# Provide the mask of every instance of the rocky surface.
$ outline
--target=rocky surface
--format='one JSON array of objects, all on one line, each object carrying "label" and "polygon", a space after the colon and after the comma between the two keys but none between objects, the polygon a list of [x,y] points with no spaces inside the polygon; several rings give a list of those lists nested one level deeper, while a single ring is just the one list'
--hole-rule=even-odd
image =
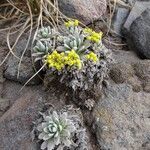
[{"label": "rocky surface", "polygon": [[35,150],[34,143],[32,143],[30,135],[30,130],[32,127],[32,122],[35,117],[36,117],[37,113],[40,109],[38,109],[42,107],[42,101],[44,101],[44,100],[40,94],[40,96],[35,93],[35,91],[29,91],[29,92],[16,101],[16,102],[8,112],[0,118],[0,131],[2,136],[1,137],[1,142],[0,149],[10,150],[11,149],[27,149],[25,150],[30,149]]},{"label": "rocky surface", "polygon": [[121,8],[119,7],[116,12],[113,19],[113,28],[114,32],[118,34],[118,35],[122,35],[122,33],[120,32],[122,32],[121,29],[122,31],[122,27],[125,22],[127,18],[129,13],[129,9],[125,8]]},{"label": "rocky surface", "polygon": [[[19,71],[19,75],[17,78],[18,72],[18,68],[19,60],[18,60],[13,56],[11,56],[8,61],[7,64],[7,68],[5,72],[4,77],[10,80],[11,80],[22,83],[23,84],[25,84],[36,72],[32,66],[32,63],[31,58],[27,57],[23,57],[22,63],[21,63]],[[30,81],[28,85],[30,84],[34,85],[35,84],[39,84],[40,82],[40,78],[37,76],[35,77]]]},{"label": "rocky surface", "polygon": [[105,95],[102,99],[100,99],[96,107],[93,112],[93,116],[95,117],[95,125],[96,133],[99,144],[103,150],[130,150],[132,149],[137,150],[148,150],[150,147],[150,109],[149,111],[150,105],[149,100],[150,96],[150,92],[149,94],[143,92],[139,93],[134,93],[132,90],[131,86],[130,86],[126,84],[120,84],[116,85],[110,85],[107,90],[106,88]]},{"label": "rocky surface", "polygon": [[141,57],[145,58],[150,59],[150,39],[149,41],[150,33],[150,9],[148,9],[142,13],[141,16],[136,19],[132,24],[130,28],[130,35],[132,43],[132,48],[133,46],[136,52],[137,50],[137,52]]},{"label": "rocky surface", "polygon": [[120,51],[115,51],[114,56],[116,63],[111,67],[110,76],[113,81],[118,84],[122,83],[126,83],[130,84],[135,92],[139,92],[143,90],[146,92],[150,92],[150,88],[149,84],[150,80],[150,61],[148,60],[142,60],[138,59],[134,52],[123,51],[119,52]]},{"label": "rocky surface", "polygon": [[105,12],[106,11],[106,7],[107,3],[106,0],[62,0],[58,2],[60,10],[67,16],[71,18],[78,19],[83,23],[88,24],[94,21],[99,19]]},{"label": "rocky surface", "polygon": [[150,8],[150,1],[148,0],[143,0],[145,1],[141,0],[142,1],[131,0],[130,3],[132,3],[133,7],[131,10],[129,15],[127,19],[126,20],[126,21],[123,26],[123,28],[125,31],[123,32],[129,32],[131,24],[132,24],[135,19],[139,17],[142,13],[143,12],[148,8]]},{"label": "rocky surface", "polygon": [[[31,54],[31,42],[30,42],[22,60],[21,63],[20,68],[19,66],[21,55],[22,55],[25,48],[28,40],[27,35],[28,34],[24,34],[20,41],[19,42],[16,46],[14,52],[14,54],[19,58],[17,58],[12,55],[9,57],[6,65],[6,69],[4,75],[4,77],[10,80],[11,80],[22,83],[23,84],[29,80],[35,73],[35,68],[38,69],[41,67],[39,66],[41,65],[37,64],[33,67],[32,63]],[[28,83],[33,85],[35,84],[39,84],[41,80],[40,80],[39,76],[36,76]],[[12,42],[13,44],[13,41]]]}]

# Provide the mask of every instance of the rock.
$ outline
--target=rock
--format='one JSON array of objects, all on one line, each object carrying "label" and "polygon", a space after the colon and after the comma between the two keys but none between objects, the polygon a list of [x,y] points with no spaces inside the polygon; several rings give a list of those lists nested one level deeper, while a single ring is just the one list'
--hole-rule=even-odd
[{"label": "rock", "polygon": [[4,99],[0,97],[0,118],[4,113],[8,108],[9,108],[10,104],[8,99]]},{"label": "rock", "polygon": [[131,11],[123,27],[124,32],[129,32],[131,24],[132,24],[135,19],[139,17],[142,13],[143,12],[148,8],[150,8],[150,1],[149,0],[145,1],[141,0],[142,1],[136,1],[134,6]]},{"label": "rock", "polygon": [[3,83],[5,79],[4,78],[3,73],[5,68],[4,65],[1,65],[2,64],[5,57],[5,49],[2,45],[2,47],[0,46],[0,95],[1,97],[3,87]]},{"label": "rock", "polygon": [[150,79],[147,81],[145,81],[143,87],[144,85],[144,91],[150,93]]},{"label": "rock", "polygon": [[[37,71],[40,67],[40,65],[39,64],[35,64],[34,68],[32,63],[30,51],[31,47],[31,41],[23,57],[19,70],[19,77],[18,74],[18,69],[19,61],[21,61],[13,56],[10,56],[7,62],[6,66],[6,70],[4,74],[4,77],[10,80],[16,81],[21,83],[22,84],[26,83],[36,72],[35,69],[35,67]],[[20,58],[23,52],[25,47],[26,47],[27,39],[27,34],[25,34],[16,46],[14,52],[16,56]],[[42,81],[41,80],[38,75],[34,77],[28,84],[29,86],[29,84],[33,85],[38,84]]]},{"label": "rock", "polygon": [[142,90],[142,83],[135,74],[134,68],[130,63],[126,63],[122,62],[123,63],[118,63],[112,66],[111,70],[110,71],[110,76],[113,81],[118,84],[123,83],[127,83],[131,85],[133,89],[133,91],[138,92]]},{"label": "rock", "polygon": [[149,150],[150,140],[150,102],[149,104],[150,93],[143,93],[145,92],[135,93],[133,92],[131,86],[130,86],[126,84],[120,84],[118,85],[110,85],[105,91],[105,96],[101,99],[99,101],[93,112],[93,116],[95,117],[95,128],[96,134],[99,144],[103,150],[128,150],[132,149],[139,150]]},{"label": "rock", "polygon": [[135,4],[136,0],[128,0],[128,3],[132,6]]},{"label": "rock", "polygon": [[150,33],[150,29],[149,31],[150,25],[150,9],[148,9],[142,13],[142,15],[133,22],[130,28],[130,36],[132,43],[132,45],[131,45],[134,49],[139,55],[140,57],[150,59],[150,39],[149,41]]},{"label": "rock", "polygon": [[129,9],[123,8],[118,8],[116,13],[114,17],[113,24],[113,28],[114,32],[118,34],[119,35],[123,34],[121,32],[121,31],[123,24],[124,24],[129,13]]},{"label": "rock", "polygon": [[[20,72],[19,75],[19,77],[17,77],[18,71],[18,66],[19,62],[16,58],[12,56],[13,57],[10,57],[7,63],[7,68],[4,74],[5,78],[6,78],[10,80],[17,81],[15,82],[20,82],[21,84],[25,84],[36,72],[34,70],[32,66],[32,63],[31,58],[24,56],[23,60],[21,64],[19,72]],[[32,85],[39,84],[41,80],[40,79],[38,76],[35,77],[27,84],[30,85],[28,84]]]},{"label": "rock", "polygon": [[113,80],[114,81],[116,82],[114,83],[123,83],[127,81],[128,79],[134,75],[134,70],[130,64],[124,63],[122,63],[118,64],[118,63],[114,65],[113,66],[110,71],[110,76]]},{"label": "rock", "polygon": [[131,7],[133,7],[136,2],[148,2],[150,0],[126,0],[126,2],[130,4]]},{"label": "rock", "polygon": [[116,61],[116,63],[114,64],[112,64],[111,69],[109,75],[112,80],[116,83],[118,84],[122,83],[126,83],[130,84],[135,92],[139,92],[143,90],[146,92],[149,92],[150,90],[150,61],[148,60],[141,60],[131,51],[113,51],[113,56]]},{"label": "rock", "polygon": [[66,15],[67,16],[71,18],[77,19],[81,21],[83,23],[87,25],[88,24],[96,20],[97,20],[105,13],[107,4],[106,0],[62,0],[58,2],[59,7],[60,11]]},{"label": "rock", "polygon": [[138,58],[136,54],[132,51],[126,51],[122,50],[124,51],[117,50],[113,50],[113,57],[117,64],[118,63],[123,63],[121,62],[127,63],[131,63],[129,64],[135,63],[141,61],[143,61],[139,58]]},{"label": "rock", "polygon": [[[17,100],[25,93],[29,93],[27,92],[34,90],[32,86],[25,86],[20,92],[20,90],[22,87],[22,85],[17,82],[15,82],[8,80],[4,80],[6,81],[2,84],[2,88],[0,100],[0,116],[2,116],[15,102]],[[36,86],[36,89],[41,88],[40,86]]]},{"label": "rock", "polygon": [[138,92],[142,91],[143,87],[142,88],[142,83],[138,78],[138,77],[134,75],[134,76],[128,79],[127,82],[127,83],[131,85],[133,89],[133,91]]},{"label": "rock", "polygon": [[140,62],[133,65],[134,69],[136,73],[136,75],[142,82],[142,86],[143,84],[144,91],[149,92],[150,92],[150,60],[145,61],[147,60]]},{"label": "rock", "polygon": [[[36,112],[39,108],[39,101],[42,101],[42,97],[41,100],[39,97],[35,96],[35,92],[31,93],[32,92],[29,92],[21,98],[17,100],[17,101],[0,119],[0,132],[2,136],[0,138],[1,142],[0,149],[4,149],[7,150],[12,149],[16,149],[21,150],[20,147],[24,147],[21,145],[23,144],[27,145],[26,141],[30,139],[30,144],[31,142],[30,133],[30,129],[32,125],[32,122],[35,116],[37,115]],[[31,148],[32,150],[32,145]],[[37,107],[38,105],[38,109]]]},{"label": "rock", "polygon": [[144,80],[150,79],[150,60],[146,61],[145,59],[145,61],[141,61],[133,65],[136,72],[136,75],[140,78]]},{"label": "rock", "polygon": [[0,111],[5,111],[9,106],[9,100],[8,99],[4,99],[0,97]]}]

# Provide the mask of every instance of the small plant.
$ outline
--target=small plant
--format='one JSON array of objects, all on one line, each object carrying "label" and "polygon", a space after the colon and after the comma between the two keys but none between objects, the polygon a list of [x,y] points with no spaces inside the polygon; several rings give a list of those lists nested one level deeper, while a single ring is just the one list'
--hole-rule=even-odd
[{"label": "small plant", "polygon": [[[59,81],[67,86],[72,88],[74,92],[79,91],[88,91],[93,90],[97,85],[101,87],[103,81],[104,81],[108,74],[109,69],[109,65],[112,60],[111,51],[106,48],[102,43],[102,37],[103,33],[101,32],[98,33],[89,28],[82,28],[79,24],[78,19],[73,21],[69,21],[65,23],[65,31],[60,33],[55,31],[55,29],[50,29],[50,27],[43,28],[38,31],[37,36],[35,43],[34,52],[33,56],[35,56],[35,61],[40,60],[43,62],[46,67],[48,75],[47,76],[53,79],[55,76]],[[48,80],[51,81],[51,79]]]},{"label": "small plant", "polygon": [[[42,118],[42,119],[38,125],[36,125],[36,131],[38,139],[42,142],[41,147],[42,150],[62,150],[65,148],[78,148],[82,149],[82,147],[86,147],[87,142],[86,139],[85,129],[82,126],[78,115],[77,114],[71,115],[70,112],[63,111],[56,112],[58,111],[49,111],[45,113],[41,113],[43,117]],[[82,139],[79,138],[83,137],[82,138]]]},{"label": "small plant", "polygon": [[92,89],[97,83],[102,82],[107,75],[109,64],[111,61],[111,51],[105,48],[102,42],[102,32],[98,33],[89,28],[83,28],[79,26],[78,20],[71,21],[65,22],[66,29],[64,33],[59,33],[54,30],[56,29],[50,29],[50,27],[43,28],[38,31],[37,38],[35,43],[34,52],[35,60],[41,59],[43,63],[45,63],[47,69],[49,73],[49,78],[55,76],[59,77],[61,83],[63,83],[75,90],[83,90]]},{"label": "small plant", "polygon": [[59,114],[55,111],[53,113],[48,116],[44,116],[44,120],[37,128],[37,129],[40,133],[38,137],[39,139],[44,141],[41,146],[41,149],[43,149],[47,148],[48,150],[52,150],[56,147],[55,146],[61,145],[63,147],[68,146],[66,147],[70,147],[71,144],[72,146],[71,135],[71,134],[75,132],[76,129],[72,121],[72,120],[69,119],[67,113]]}]

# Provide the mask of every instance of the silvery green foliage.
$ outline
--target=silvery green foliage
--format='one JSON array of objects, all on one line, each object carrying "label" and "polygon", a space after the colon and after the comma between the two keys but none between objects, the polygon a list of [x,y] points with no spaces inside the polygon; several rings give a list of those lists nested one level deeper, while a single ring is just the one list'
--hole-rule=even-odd
[{"label": "silvery green foliage", "polygon": [[41,40],[37,41],[36,45],[33,50],[36,52],[42,52],[46,54],[49,52],[51,45],[51,43],[47,41],[39,41]]},{"label": "silvery green foliage", "polygon": [[49,27],[44,27],[39,30],[36,34],[35,45],[33,48],[33,52],[32,56],[36,57],[35,58],[35,62],[39,60],[42,60],[43,61],[44,56],[45,56],[53,50],[54,46],[54,40],[56,40],[56,39],[59,34],[56,30],[52,29],[48,26]]},{"label": "silvery green foliage", "polygon": [[33,54],[31,55],[35,57],[35,62],[39,60],[43,60],[41,59],[48,54],[51,49],[51,47],[52,47],[50,42],[46,41],[39,41],[41,40],[37,41],[36,45],[33,49]]},{"label": "silvery green foliage", "polygon": [[43,119],[42,120],[36,128],[39,134],[38,137],[39,140],[42,140],[41,149],[46,150],[62,150],[65,148],[70,148],[68,149],[73,150],[76,148],[80,150],[88,150],[87,145],[87,138],[85,129],[82,126],[82,124],[78,115],[74,114],[71,114],[71,111],[66,111],[65,109],[58,112],[56,111],[48,111],[48,113],[41,114],[43,115]]},{"label": "silvery green foliage", "polygon": [[58,32],[55,32],[57,31],[49,27],[51,26],[48,26],[48,27],[44,27],[42,28],[37,32],[36,39],[39,40],[43,39],[44,40],[55,38],[58,34]]},{"label": "silvery green foliage", "polygon": [[78,27],[71,27],[69,31],[68,30],[68,35],[63,37],[64,41],[64,46],[66,50],[71,50],[73,49],[80,55],[86,51],[90,46],[90,45],[89,41],[85,40],[85,36],[82,32],[82,30]]},{"label": "silvery green foliage", "polygon": [[60,35],[59,35],[57,39],[58,39],[58,41],[56,49],[61,52],[66,52],[72,50],[72,49],[76,51],[76,53],[80,56],[82,56],[91,45],[89,41],[85,40],[85,35],[83,33],[82,29],[79,27],[70,27],[69,30],[67,30],[63,31],[67,33]]},{"label": "silvery green foliage", "polygon": [[73,144],[71,140],[71,135],[76,129],[73,122],[68,117],[67,113],[58,114],[55,110],[52,114],[49,114],[49,116],[44,116],[44,120],[37,128],[37,129],[40,133],[38,137],[39,139],[44,141],[41,146],[41,150],[42,149],[48,148],[46,149],[51,150],[55,148],[55,146],[57,146],[61,144],[64,148],[65,146],[69,147]]}]

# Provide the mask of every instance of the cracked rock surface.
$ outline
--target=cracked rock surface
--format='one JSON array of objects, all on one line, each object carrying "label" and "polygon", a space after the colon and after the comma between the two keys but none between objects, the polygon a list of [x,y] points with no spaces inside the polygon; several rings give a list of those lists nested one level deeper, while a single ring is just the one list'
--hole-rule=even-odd
[{"label": "cracked rock surface", "polygon": [[148,150],[150,147],[150,104],[149,99],[150,101],[150,93],[146,93],[142,92],[138,93],[133,92],[132,87],[127,84],[117,84],[119,85],[114,84],[116,85],[111,85],[105,90],[105,94],[107,94],[101,99],[100,99],[95,109],[94,110],[93,115],[95,118],[95,125],[96,133],[99,144],[103,150]]}]

